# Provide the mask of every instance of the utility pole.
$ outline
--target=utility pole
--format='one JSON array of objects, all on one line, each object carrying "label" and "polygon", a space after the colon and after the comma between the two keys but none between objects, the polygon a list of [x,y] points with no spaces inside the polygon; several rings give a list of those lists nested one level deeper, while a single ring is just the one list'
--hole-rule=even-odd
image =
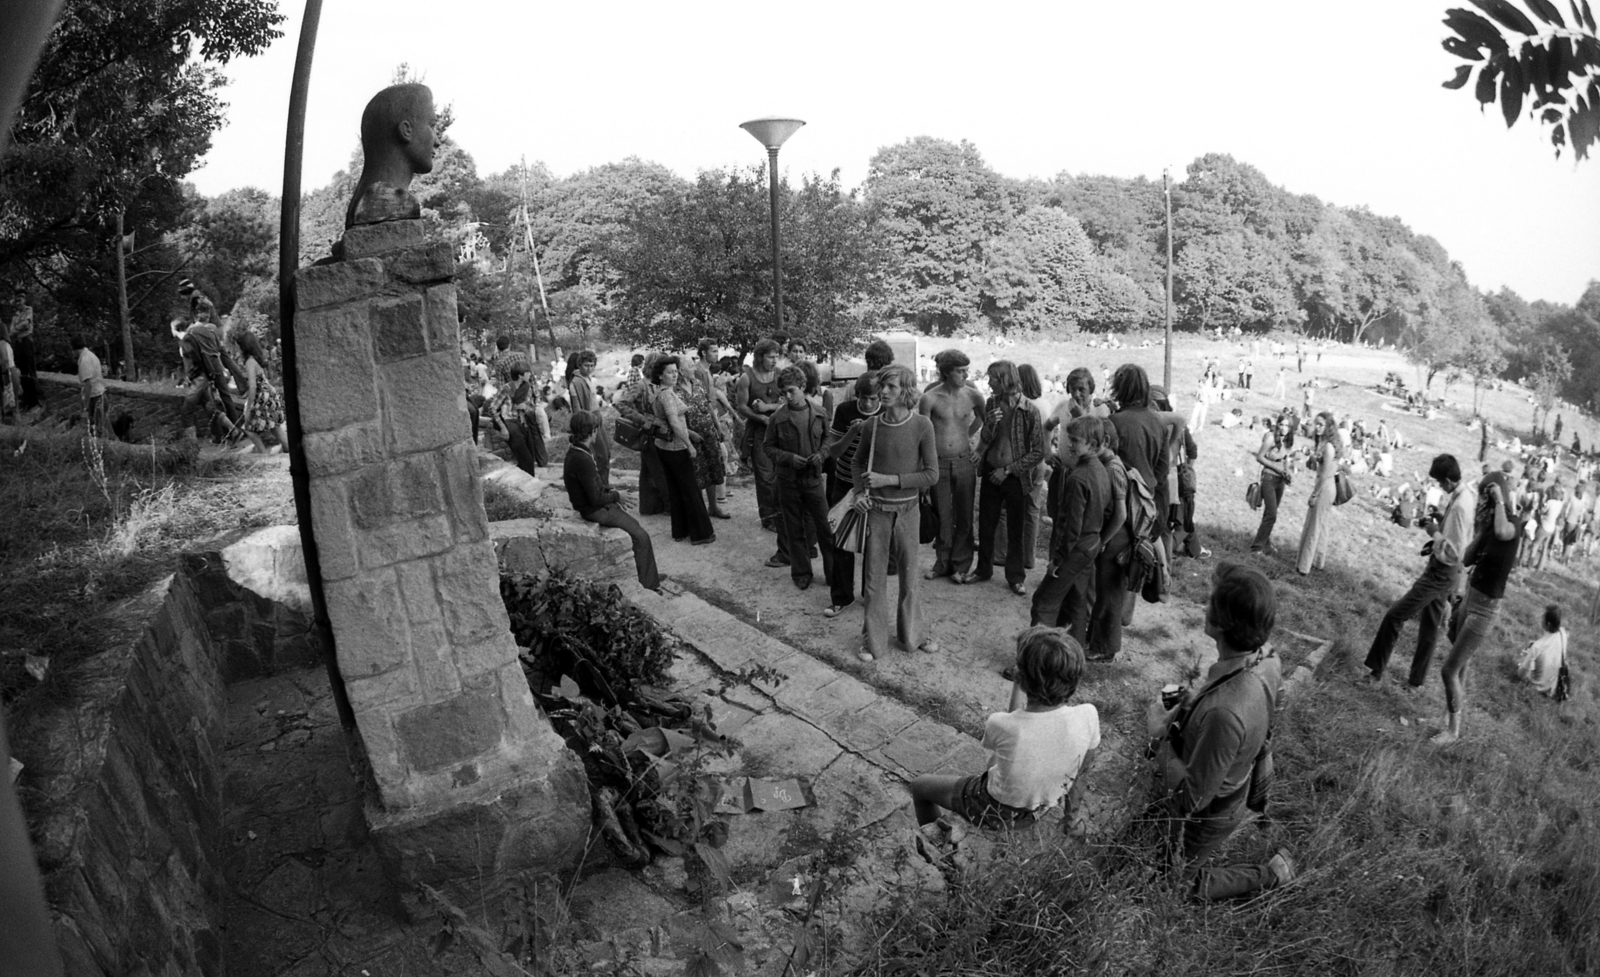
[{"label": "utility pole", "polygon": [[1172,307],[1173,281],[1173,236],[1171,202],[1171,190],[1168,170],[1163,170],[1163,189],[1165,206],[1167,266],[1165,305],[1164,377],[1163,382],[1170,400],[1173,396],[1172,383],[1172,326],[1173,322]]},{"label": "utility pole", "polygon": [[131,330],[131,316],[128,299],[125,249],[126,245],[124,222],[125,210],[118,210],[116,220],[116,238],[118,299],[119,321],[121,329],[124,361],[122,367],[123,380],[137,381]]},{"label": "utility pole", "polygon": [[[526,178],[527,170],[525,157],[523,157],[520,172],[520,195],[521,199],[520,216],[523,227],[526,243],[532,259],[541,309],[544,314],[553,354],[557,346],[540,267],[531,230],[531,224],[528,213],[526,195]],[[531,336],[536,337],[536,322],[531,332]],[[536,338],[534,344],[536,349]]]}]

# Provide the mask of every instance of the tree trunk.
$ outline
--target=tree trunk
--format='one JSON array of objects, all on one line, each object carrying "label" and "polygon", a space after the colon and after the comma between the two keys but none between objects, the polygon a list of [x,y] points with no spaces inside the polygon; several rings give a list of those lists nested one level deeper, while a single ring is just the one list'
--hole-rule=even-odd
[{"label": "tree trunk", "polygon": [[118,211],[116,219],[116,268],[117,272],[119,320],[122,336],[124,362],[122,366],[122,374],[125,379],[134,379],[135,361],[131,333],[131,318],[128,300],[126,266],[124,247],[124,211]]}]

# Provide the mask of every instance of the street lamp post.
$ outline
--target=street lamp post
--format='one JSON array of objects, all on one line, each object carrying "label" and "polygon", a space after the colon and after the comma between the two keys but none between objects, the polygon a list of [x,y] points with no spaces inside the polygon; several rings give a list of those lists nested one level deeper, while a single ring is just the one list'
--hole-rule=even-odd
[{"label": "street lamp post", "polygon": [[781,265],[778,184],[778,154],[783,143],[805,124],[802,120],[769,117],[744,122],[740,127],[751,134],[767,148],[769,160],[769,188],[775,322],[774,334],[782,333],[783,328],[783,301]]}]

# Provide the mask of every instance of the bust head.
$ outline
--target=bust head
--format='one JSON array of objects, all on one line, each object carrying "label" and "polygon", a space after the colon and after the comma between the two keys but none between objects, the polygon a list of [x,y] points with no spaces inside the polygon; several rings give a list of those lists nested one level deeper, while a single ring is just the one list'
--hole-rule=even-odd
[{"label": "bust head", "polygon": [[[435,130],[436,118],[432,92],[425,84],[409,83],[386,87],[371,99],[363,112],[360,129],[363,152],[363,169],[347,212],[346,226],[418,215],[398,212],[390,205],[361,207],[362,200],[377,184],[385,184],[379,190],[402,199],[407,197],[412,177],[416,174],[431,172],[438,139]],[[404,209],[417,210],[413,198]]]}]

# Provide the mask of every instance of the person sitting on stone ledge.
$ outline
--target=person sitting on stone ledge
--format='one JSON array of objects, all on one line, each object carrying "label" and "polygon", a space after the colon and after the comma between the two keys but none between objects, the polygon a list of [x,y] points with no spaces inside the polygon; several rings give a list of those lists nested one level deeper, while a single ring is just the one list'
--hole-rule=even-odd
[{"label": "person sitting on stone ledge", "polygon": [[949,827],[930,828],[947,808],[980,828],[1001,828],[1032,823],[1066,796],[1066,831],[1080,834],[1086,817],[1081,801],[1085,786],[1083,775],[1101,741],[1097,708],[1091,703],[1068,705],[1085,667],[1082,648],[1064,629],[1035,625],[1017,635],[1016,672],[1008,710],[988,716],[982,743],[991,752],[987,770],[975,775],[924,774],[914,779],[910,789],[921,842],[938,844]]},{"label": "person sitting on stone ledge", "polygon": [[592,451],[592,444],[600,423],[599,414],[579,410],[570,417],[568,425],[570,447],[564,461],[563,480],[571,505],[585,521],[623,530],[631,537],[638,580],[641,585],[653,590],[660,588],[660,580],[650,536],[633,517],[627,514],[625,499],[618,491],[603,489]]}]

